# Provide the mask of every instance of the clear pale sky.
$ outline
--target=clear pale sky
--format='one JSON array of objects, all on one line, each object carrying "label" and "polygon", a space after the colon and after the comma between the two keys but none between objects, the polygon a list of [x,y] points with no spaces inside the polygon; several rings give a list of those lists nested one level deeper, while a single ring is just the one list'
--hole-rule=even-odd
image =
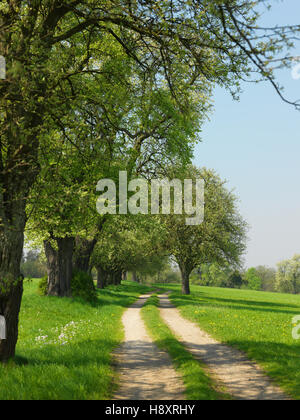
[{"label": "clear pale sky", "polygon": [[[204,166],[215,169],[221,177],[228,180],[228,185],[239,196],[241,213],[250,225],[248,248],[245,257],[245,266],[269,265],[274,266],[283,259],[289,258],[300,251],[300,112],[281,100],[271,85],[264,83],[259,85],[243,84],[243,93],[239,102],[233,101],[229,93],[218,88],[214,91],[215,110],[210,121],[203,126],[202,141],[196,148],[194,163],[199,166]],[[265,25],[300,24],[300,0],[274,1],[273,11],[266,13],[261,22]],[[300,99],[300,79],[294,80],[289,69],[279,72],[279,81],[286,87],[285,96],[293,100]],[[300,41],[294,51],[294,56],[300,56]]]}]

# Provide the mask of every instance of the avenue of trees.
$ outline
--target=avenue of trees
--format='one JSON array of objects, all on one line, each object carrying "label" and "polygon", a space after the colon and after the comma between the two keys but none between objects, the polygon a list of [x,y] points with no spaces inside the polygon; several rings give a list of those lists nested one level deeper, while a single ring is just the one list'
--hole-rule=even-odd
[{"label": "avenue of trees", "polygon": [[268,80],[285,102],[274,75],[275,69],[291,62],[288,51],[300,27],[260,28],[258,24],[259,15],[256,8],[262,1],[251,2],[242,0],[165,1],[89,0],[9,0],[0,4],[0,55],[6,58],[6,78],[0,81],[0,314],[6,318],[7,340],[0,341],[0,361],[5,361],[14,356],[18,335],[18,321],[23,289],[22,261],[25,233],[27,242],[43,246],[47,260],[48,278],[47,291],[49,295],[71,296],[73,272],[86,273],[87,279],[92,266],[98,270],[98,287],[104,287],[107,281],[117,284],[126,271],[161,270],[169,254],[175,258],[181,269],[184,293],[189,293],[189,274],[200,263],[212,262],[238,264],[244,245],[245,226],[236,209],[234,197],[214,173],[203,169],[207,184],[207,220],[194,230],[183,227],[181,217],[145,217],[101,216],[95,211],[97,198],[96,187],[98,179],[109,178],[117,181],[119,171],[126,169],[129,179],[139,176],[149,179],[161,175],[172,165],[194,174],[190,166],[194,145],[200,138],[201,127],[211,108],[211,93],[214,86],[219,85],[227,89],[237,98],[241,80]]}]

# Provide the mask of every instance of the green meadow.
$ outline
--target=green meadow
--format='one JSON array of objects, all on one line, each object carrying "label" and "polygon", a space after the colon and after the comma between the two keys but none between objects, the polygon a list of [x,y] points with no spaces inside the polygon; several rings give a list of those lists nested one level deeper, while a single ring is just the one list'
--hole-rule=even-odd
[{"label": "green meadow", "polygon": [[[20,328],[16,359],[6,365],[0,365],[0,400],[21,399],[31,400],[48,399],[85,399],[111,399],[118,383],[118,376],[114,367],[113,351],[123,341],[123,329],[121,323],[121,317],[125,309],[135,301],[140,294],[149,291],[149,287],[130,282],[126,282],[120,286],[110,286],[106,289],[98,292],[98,301],[93,306],[79,299],[41,297],[37,292],[38,280],[25,281],[24,294],[20,317]],[[181,296],[179,285],[166,285],[158,284],[158,288],[172,291],[171,300],[180,310],[183,316],[195,322],[203,329],[219,340],[245,352],[249,358],[256,361],[274,381],[293,398],[300,399],[300,341],[292,338],[292,318],[300,313],[300,296],[240,290],[192,286],[191,296]],[[177,370],[185,383],[187,399],[226,399],[230,398],[211,377],[206,367],[195,360],[186,350],[161,319],[157,306],[158,300],[154,294],[142,309],[142,315],[149,333],[157,345],[169,353]]]},{"label": "green meadow", "polygon": [[121,316],[126,307],[133,303],[139,295],[150,288],[132,283],[126,283],[121,286],[111,286],[98,293],[98,303],[92,306],[78,299],[47,297],[39,296],[37,292],[38,280],[24,283],[24,295],[20,317],[20,329],[16,360],[6,365],[0,365],[0,400],[22,399],[39,400],[44,399],[49,400],[72,400],[107,399],[111,398],[118,379],[113,366],[112,351],[123,341],[123,330],[121,326]]},{"label": "green meadow", "polygon": [[195,322],[203,329],[219,340],[245,352],[250,359],[255,360],[282,389],[286,391],[292,398],[300,399],[300,340],[293,339],[292,334],[293,325],[292,321],[293,317],[300,314],[300,295],[282,294],[233,289],[192,286],[190,296],[181,295],[179,285],[164,285],[160,284],[159,287],[166,290],[172,290],[171,300],[180,310],[183,316]]}]

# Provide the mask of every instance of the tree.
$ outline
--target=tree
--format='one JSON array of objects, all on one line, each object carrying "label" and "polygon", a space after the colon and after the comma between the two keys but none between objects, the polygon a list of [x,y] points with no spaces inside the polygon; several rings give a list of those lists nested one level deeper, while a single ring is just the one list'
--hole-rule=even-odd
[{"label": "tree", "polygon": [[235,266],[230,265],[229,263],[225,263],[221,265],[215,262],[211,263],[202,264],[194,271],[199,275],[198,279],[191,281],[194,283],[199,284],[204,286],[217,287],[240,288],[243,281],[241,273],[237,270]]},{"label": "tree", "polygon": [[241,287],[243,283],[243,279],[241,273],[237,270],[235,270],[229,277],[227,281],[227,287],[232,288],[239,288]]},{"label": "tree", "polygon": [[255,268],[252,267],[247,270],[244,276],[244,279],[247,285],[248,289],[257,291],[261,290],[262,286],[262,281],[257,272]]},{"label": "tree", "polygon": [[21,265],[21,271],[24,277],[33,278],[40,278],[44,276],[45,276],[46,270],[46,265],[44,260],[42,259],[40,250],[32,249],[30,249],[23,257]]},{"label": "tree", "polygon": [[14,356],[18,333],[18,316],[23,290],[20,269],[26,221],[26,203],[29,192],[40,171],[39,161],[40,139],[56,119],[53,110],[65,115],[76,100],[72,83],[78,74],[95,73],[100,72],[93,61],[94,52],[100,47],[103,35],[119,43],[129,57],[138,64],[145,74],[156,74],[156,82],[166,84],[175,100],[180,104],[177,94],[189,86],[215,82],[235,92],[241,79],[250,74],[258,73],[273,84],[278,93],[282,95],[275,81],[273,72],[274,62],[281,64],[287,63],[287,57],[277,61],[276,54],[286,46],[290,47],[298,27],[260,29],[257,24],[258,15],[253,6],[242,0],[232,0],[193,2],[179,1],[174,4],[172,0],[154,2],[125,1],[75,0],[21,1],[3,2],[0,7],[0,54],[6,58],[7,68],[7,80],[0,80],[0,134],[1,138],[0,163],[0,308],[7,320],[7,340],[0,342],[0,360],[4,361]]},{"label": "tree", "polygon": [[262,282],[262,290],[272,292],[276,291],[275,290],[276,274],[276,270],[273,268],[268,267],[264,266],[259,266],[255,268],[255,269]]},{"label": "tree", "polygon": [[[84,103],[78,103],[63,119],[54,125],[50,135],[55,140],[45,154],[43,146],[48,144],[47,139],[42,139],[42,152],[40,156],[41,171],[31,192],[27,209],[30,216],[29,225],[32,232],[43,238],[45,251],[48,263],[48,294],[58,296],[71,296],[72,261],[75,270],[88,272],[92,253],[106,218],[97,216],[95,203],[95,186],[100,177],[105,178],[117,179],[120,170],[127,170],[129,178],[133,173],[140,173],[150,168],[154,171],[157,165],[163,165],[176,156],[178,160],[185,161],[190,159],[192,149],[204,111],[205,95],[200,98],[190,99],[183,113],[165,87],[155,85],[151,78],[147,79],[119,48],[108,43],[107,52],[102,44],[102,59],[101,73],[94,78],[90,75],[76,81],[85,92]],[[191,89],[186,89],[184,93],[179,93],[181,104],[187,101]],[[127,81],[128,77],[132,78],[134,82]],[[116,53],[111,56],[112,49]],[[202,113],[194,112],[201,109]]]},{"label": "tree", "polygon": [[276,283],[276,290],[280,292],[296,294],[300,293],[300,255],[296,254],[292,259],[283,261],[277,264]]},{"label": "tree", "polygon": [[96,268],[98,272],[98,287],[103,288],[107,283],[120,284],[123,271],[129,271],[133,272],[133,280],[137,282],[141,275],[157,273],[164,265],[165,251],[161,245],[161,241],[163,237],[163,228],[159,222],[159,218],[151,216],[139,215],[117,215],[112,219],[106,223],[92,256],[92,263]]},{"label": "tree", "polygon": [[198,266],[205,263],[217,263],[222,266],[227,262],[231,264],[238,264],[245,248],[245,234],[246,226],[238,212],[236,205],[236,197],[224,187],[224,183],[213,171],[205,169],[198,169],[190,167],[185,170],[181,169],[179,172],[181,179],[203,179],[205,182],[205,192],[204,196],[205,206],[204,222],[197,225],[191,226],[186,224],[186,215],[182,215],[172,214],[164,218],[169,237],[168,236],[170,254],[173,255],[180,269],[182,278],[182,290],[183,294],[190,294],[190,288],[189,282],[191,271]]}]

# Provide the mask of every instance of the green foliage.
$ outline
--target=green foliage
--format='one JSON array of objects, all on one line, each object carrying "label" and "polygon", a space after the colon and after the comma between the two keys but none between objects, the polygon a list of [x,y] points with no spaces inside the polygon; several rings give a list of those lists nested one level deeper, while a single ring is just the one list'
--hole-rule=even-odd
[{"label": "green foliage", "polygon": [[161,243],[163,238],[163,226],[161,225],[159,217],[139,214],[137,215],[116,215],[105,224],[93,253],[92,258],[92,264],[97,267],[99,265],[108,271],[136,271],[145,276],[149,275],[152,276],[162,270],[166,264],[166,253]]},{"label": "green foliage", "polygon": [[[222,271],[225,265],[238,266],[242,255],[245,249],[246,230],[247,226],[239,213],[237,206],[237,198],[225,187],[225,183],[214,171],[205,168],[199,169],[191,166],[184,168],[180,167],[173,169],[172,176],[181,179],[193,179],[191,180],[201,179],[205,181],[204,200],[205,204],[204,219],[203,223],[195,225],[186,225],[186,215],[171,214],[162,218],[168,233],[168,239],[167,244],[170,254],[173,255],[180,268],[184,270],[188,275],[198,266],[206,263],[210,264],[217,263],[211,267],[211,270]],[[213,274],[209,277],[215,277]]]},{"label": "green foliage", "polygon": [[41,296],[46,296],[48,291],[48,277],[47,275],[42,278],[41,279],[38,284],[38,291]]},{"label": "green foliage", "polygon": [[164,276],[164,279],[165,283],[179,283],[180,281],[180,273],[178,271],[170,270],[169,271],[168,270]]},{"label": "green foliage", "polygon": [[240,272],[236,270],[229,276],[227,283],[227,286],[230,288],[239,288],[242,286],[243,282],[243,278]]},{"label": "green foliage", "polygon": [[259,267],[255,267],[256,271],[262,282],[262,290],[271,292],[275,292],[276,290],[276,270],[273,268],[265,266],[257,266]]},{"label": "green foliage", "polygon": [[22,260],[21,265],[21,272],[24,276],[26,278],[40,278],[44,276],[46,272],[46,265],[41,256],[40,252],[36,250],[30,250],[25,256]]},{"label": "green foliage", "polygon": [[95,303],[97,299],[97,294],[93,280],[93,278],[91,274],[82,271],[78,271],[73,274],[71,284],[72,296],[75,298],[80,298],[86,301],[91,303]]},{"label": "green foliage", "polygon": [[262,281],[257,272],[255,268],[249,268],[246,272],[244,276],[244,280],[248,289],[250,290],[254,290],[258,291],[262,289]]},{"label": "green foliage", "polygon": [[300,255],[296,255],[292,259],[281,262],[277,265],[278,269],[276,275],[276,290],[282,292],[286,293],[299,294],[300,292]]},{"label": "green foliage", "polygon": [[212,264],[205,263],[207,264],[202,264],[195,270],[193,272],[191,276],[191,283],[205,286],[216,287],[239,288],[242,286],[243,280],[241,273],[233,266],[227,263],[221,265],[217,263],[210,263]]}]

